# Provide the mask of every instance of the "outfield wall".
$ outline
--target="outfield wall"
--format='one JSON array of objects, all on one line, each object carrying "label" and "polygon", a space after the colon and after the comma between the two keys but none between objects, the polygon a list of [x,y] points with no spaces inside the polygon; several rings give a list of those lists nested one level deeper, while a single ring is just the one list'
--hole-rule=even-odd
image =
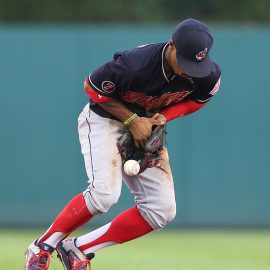
[{"label": "outfield wall", "polygon": [[[77,117],[87,100],[82,87],[84,78],[98,66],[112,57],[113,52],[142,44],[169,40],[173,26],[154,27],[132,26],[93,26],[89,25],[65,26],[43,26],[1,25],[0,30],[0,116],[1,123],[0,142],[0,225],[44,225],[49,223],[70,198],[85,188],[87,180],[77,134]],[[223,71],[221,91],[202,111],[169,124],[169,132],[167,140],[171,163],[174,174],[178,208],[177,217],[172,225],[179,226],[270,226],[270,179],[268,171],[269,163],[269,139],[270,135],[268,106],[270,97],[269,85],[270,41],[270,28],[247,28],[238,26],[224,27],[212,26],[215,39],[212,56],[220,65]],[[111,210],[110,214],[95,218],[92,224],[97,225],[102,224],[127,207],[133,205],[133,197],[123,185],[123,193],[118,205]]]}]

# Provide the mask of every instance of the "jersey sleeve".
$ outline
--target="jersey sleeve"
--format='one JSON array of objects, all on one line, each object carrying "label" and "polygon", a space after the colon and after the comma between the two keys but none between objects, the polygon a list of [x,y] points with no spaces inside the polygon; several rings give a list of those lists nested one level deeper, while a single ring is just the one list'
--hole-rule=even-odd
[{"label": "jersey sleeve", "polygon": [[116,96],[118,92],[125,91],[131,88],[133,80],[132,72],[130,72],[128,66],[120,55],[119,57],[115,57],[112,61],[106,63],[97,69],[92,73],[88,77],[88,81],[91,87],[97,92],[103,96],[111,97]]},{"label": "jersey sleeve", "polygon": [[221,83],[221,73],[220,69],[216,64],[216,71],[211,73],[207,78],[199,79],[197,80],[196,85],[194,92],[190,95],[190,98],[196,102],[200,103],[204,103],[209,101],[218,91]]}]

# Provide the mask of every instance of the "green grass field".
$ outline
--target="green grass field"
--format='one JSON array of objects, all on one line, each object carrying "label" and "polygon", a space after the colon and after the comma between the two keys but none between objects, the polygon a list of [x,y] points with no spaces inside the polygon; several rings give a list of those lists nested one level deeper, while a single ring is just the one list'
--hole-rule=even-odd
[{"label": "green grass field", "polygon": [[[270,231],[245,231],[241,230],[231,231],[221,231],[177,230],[173,231],[167,230],[163,230],[149,235],[135,241],[120,245],[107,248],[98,252],[93,262],[93,270],[176,270],[264,270],[270,270]],[[24,261],[24,252],[26,247],[31,241],[39,236],[41,232],[24,230],[2,230],[0,233],[0,270],[15,270],[23,269]],[[63,269],[61,265],[54,255],[50,269],[54,270]]]}]

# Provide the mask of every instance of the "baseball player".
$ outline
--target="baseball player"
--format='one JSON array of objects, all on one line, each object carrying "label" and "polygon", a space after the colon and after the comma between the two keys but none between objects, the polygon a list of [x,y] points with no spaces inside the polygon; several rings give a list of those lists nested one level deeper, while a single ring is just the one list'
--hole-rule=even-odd
[{"label": "baseball player", "polygon": [[[55,248],[66,270],[76,269],[81,270],[91,269],[90,261],[98,250],[135,239],[165,226],[174,219],[176,212],[174,185],[167,150],[163,148],[159,164],[134,176],[129,176],[124,172],[120,155],[117,146],[117,142],[127,128],[131,133],[137,148],[144,148],[154,126],[163,125],[167,122],[194,112],[204,107],[219,89],[221,72],[219,66],[211,60],[209,54],[213,41],[207,25],[195,19],[187,19],[178,24],[171,38],[168,42],[144,45],[130,50],[115,53],[112,61],[106,63],[91,73],[84,83],[84,88],[90,100],[81,113],[78,120],[79,137],[87,174],[89,179],[87,189],[73,198],[59,214],[46,232],[29,246],[26,252],[26,270],[48,269],[51,255]],[[135,198],[135,206],[123,212],[106,225],[85,235],[75,238],[67,238],[67,236],[97,215],[108,212],[111,206],[117,202],[121,192],[122,178]]]}]

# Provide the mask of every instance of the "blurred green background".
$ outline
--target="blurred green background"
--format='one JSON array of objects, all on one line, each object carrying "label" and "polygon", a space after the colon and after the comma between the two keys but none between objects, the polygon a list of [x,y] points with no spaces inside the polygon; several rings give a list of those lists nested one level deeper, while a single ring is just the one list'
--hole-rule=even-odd
[{"label": "blurred green background", "polygon": [[[0,242],[8,246],[17,241],[18,249],[12,254],[10,249],[0,258],[0,269],[6,269],[18,254],[22,254],[26,245],[41,233],[36,228],[43,230],[50,224],[55,216],[73,196],[85,189],[87,179],[77,133],[77,117],[87,101],[82,87],[84,78],[102,63],[111,59],[114,52],[134,47],[141,44],[166,41],[170,38],[176,24],[183,19],[193,17],[208,23],[215,39],[211,56],[222,67],[222,85],[219,92],[203,110],[170,123],[167,144],[174,176],[178,210],[177,217],[169,227],[173,229],[168,239],[184,246],[175,248],[178,252],[168,269],[177,269],[174,263],[186,269],[210,269],[211,262],[214,269],[219,269],[213,261],[216,255],[214,251],[216,246],[221,255],[234,247],[239,235],[247,240],[236,245],[241,252],[235,257],[238,262],[247,260],[245,265],[225,264],[224,269],[269,269],[270,261],[266,260],[260,265],[263,246],[259,248],[262,239],[269,239],[270,215],[269,142],[270,133],[268,105],[270,97],[269,85],[270,41],[270,2],[262,0],[256,1],[211,1],[166,1],[162,0],[114,1],[73,1],[69,0],[47,1],[22,0],[16,1],[0,0],[0,119],[1,123],[0,144],[0,225],[3,229],[0,234]],[[97,217],[90,223],[91,229],[111,220],[114,216],[133,204],[132,196],[123,184],[123,192],[119,202],[107,215]],[[210,230],[204,239],[214,239],[210,247],[205,245],[205,254],[195,248],[202,241],[197,231],[176,231],[180,228],[191,229],[213,228],[226,230],[219,235]],[[182,253],[190,239],[190,257],[184,262],[177,259]],[[201,263],[192,266],[191,257],[197,255],[202,259]],[[160,258],[162,253],[154,242],[152,246]],[[249,238],[251,228],[264,230],[254,232],[254,238]],[[116,254],[125,251],[112,247]],[[160,269],[147,264],[145,269]],[[254,253],[254,265],[247,259],[252,259]],[[14,263],[10,269],[19,269]],[[260,257],[255,257],[256,249]],[[87,224],[84,229],[90,230]],[[14,229],[9,232],[5,228]],[[18,265],[22,263],[19,258]]]}]

